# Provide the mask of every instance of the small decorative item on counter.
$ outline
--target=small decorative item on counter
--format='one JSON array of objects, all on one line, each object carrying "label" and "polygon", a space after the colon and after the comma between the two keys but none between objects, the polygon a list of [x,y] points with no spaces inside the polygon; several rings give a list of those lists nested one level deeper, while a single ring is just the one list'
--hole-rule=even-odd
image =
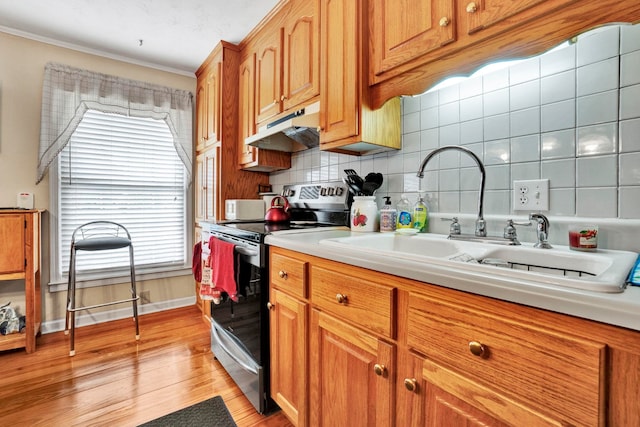
[{"label": "small decorative item on counter", "polygon": [[595,251],[597,248],[597,243],[598,225],[574,225],[569,228],[569,245],[571,250],[588,251]]},{"label": "small decorative item on counter", "polygon": [[392,204],[389,196],[384,196],[385,202],[383,207],[380,211],[380,232],[392,232],[396,230],[397,214],[397,210]]},{"label": "small decorative item on counter", "polygon": [[396,227],[397,229],[408,228],[413,228],[413,207],[409,201],[406,194],[402,194],[401,199],[397,205],[397,222]]},{"label": "small decorative item on counter", "polygon": [[355,196],[351,209],[350,224],[351,231],[368,232],[378,231],[378,208],[374,196]]},{"label": "small decorative item on counter", "polygon": [[426,204],[424,200],[425,194],[424,192],[419,192],[418,200],[414,206],[413,213],[413,227],[422,233],[427,232],[428,228],[428,209]]}]

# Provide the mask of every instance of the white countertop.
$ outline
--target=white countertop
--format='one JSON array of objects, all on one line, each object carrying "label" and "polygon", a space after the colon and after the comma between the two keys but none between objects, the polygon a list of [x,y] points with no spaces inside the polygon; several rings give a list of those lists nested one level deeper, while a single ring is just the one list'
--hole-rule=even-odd
[{"label": "white countertop", "polygon": [[382,257],[356,251],[343,251],[338,248],[319,244],[320,240],[351,236],[351,231],[345,227],[307,230],[295,230],[276,232],[266,237],[265,243],[271,245],[327,259],[440,286],[530,306],[575,316],[640,331],[640,287],[628,286],[622,293],[603,293],[516,280],[507,277],[489,276],[438,265],[434,265],[407,259]]}]

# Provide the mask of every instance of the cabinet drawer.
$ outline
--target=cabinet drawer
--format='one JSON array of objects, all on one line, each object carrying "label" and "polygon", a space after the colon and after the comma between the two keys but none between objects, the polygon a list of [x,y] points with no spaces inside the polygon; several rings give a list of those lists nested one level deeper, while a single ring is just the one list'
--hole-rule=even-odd
[{"label": "cabinet drawer", "polygon": [[270,257],[270,280],[273,286],[275,286],[291,295],[301,298],[307,298],[307,275],[308,263],[304,261],[294,258],[275,253],[272,253]]},{"label": "cabinet drawer", "polygon": [[323,310],[364,327],[368,330],[391,338],[395,337],[394,311],[395,307],[395,287],[352,276],[344,273],[313,265],[311,269],[311,299],[313,304]]},{"label": "cabinet drawer", "polygon": [[[555,331],[544,330],[531,321],[531,311],[518,312],[518,307],[500,311],[513,315],[509,318],[498,317],[490,313],[423,295],[411,294],[409,298],[408,321],[408,345],[431,360],[453,368],[473,380],[486,385],[508,396],[512,396],[543,413],[551,414],[569,424],[582,425],[597,425],[604,420],[604,380],[605,344],[593,342]],[[471,350],[472,342],[481,345],[482,354],[474,355]]]}]

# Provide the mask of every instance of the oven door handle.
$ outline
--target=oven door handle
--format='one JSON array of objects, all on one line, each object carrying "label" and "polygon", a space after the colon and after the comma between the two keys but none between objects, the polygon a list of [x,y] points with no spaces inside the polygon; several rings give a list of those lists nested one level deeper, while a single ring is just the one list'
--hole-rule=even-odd
[{"label": "oven door handle", "polygon": [[220,346],[227,354],[230,357],[239,365],[244,369],[249,372],[255,375],[258,375],[258,370],[252,366],[249,365],[242,360],[233,352],[225,345],[224,339],[219,333],[216,325],[212,325],[212,332],[215,334],[217,342]]},{"label": "oven door handle", "polygon": [[252,250],[245,247],[240,246],[236,245],[235,247],[235,251],[242,255],[253,257],[253,256],[257,256],[259,255],[258,251]]}]

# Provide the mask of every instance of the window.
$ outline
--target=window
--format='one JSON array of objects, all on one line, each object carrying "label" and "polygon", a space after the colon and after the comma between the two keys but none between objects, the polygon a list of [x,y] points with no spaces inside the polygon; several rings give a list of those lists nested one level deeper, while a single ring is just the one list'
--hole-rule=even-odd
[{"label": "window", "polygon": [[[177,154],[172,135],[165,121],[148,118],[130,117],[88,109],[68,142],[56,160],[56,167],[50,177],[53,197],[51,227],[55,229],[55,242],[52,246],[55,263],[52,267],[52,282],[63,282],[68,272],[71,235],[78,225],[95,220],[111,220],[126,226],[132,237],[137,274],[170,269],[184,269],[187,263],[188,231],[190,229],[185,166]],[[84,252],[77,258],[78,279],[88,279],[100,272],[100,277],[118,275],[128,270],[128,251],[115,251],[106,255],[102,252]]]}]

